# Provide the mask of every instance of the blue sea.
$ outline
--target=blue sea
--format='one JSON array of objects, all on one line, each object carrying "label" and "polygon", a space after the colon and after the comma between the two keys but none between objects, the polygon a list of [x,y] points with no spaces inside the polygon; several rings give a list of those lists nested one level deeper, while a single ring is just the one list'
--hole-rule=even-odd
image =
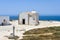
[{"label": "blue sea", "polygon": [[[39,16],[39,20],[51,20],[60,21],[60,16]],[[17,20],[18,18],[18,16],[10,16],[10,20]]]}]

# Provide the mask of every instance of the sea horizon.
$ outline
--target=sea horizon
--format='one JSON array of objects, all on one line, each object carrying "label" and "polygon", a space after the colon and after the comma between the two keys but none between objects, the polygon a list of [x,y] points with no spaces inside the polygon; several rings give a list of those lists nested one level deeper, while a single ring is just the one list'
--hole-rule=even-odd
[{"label": "sea horizon", "polygon": [[[47,20],[50,21],[48,20],[60,21],[60,16],[39,16],[39,20]],[[10,16],[10,20],[18,20],[18,16]]]}]

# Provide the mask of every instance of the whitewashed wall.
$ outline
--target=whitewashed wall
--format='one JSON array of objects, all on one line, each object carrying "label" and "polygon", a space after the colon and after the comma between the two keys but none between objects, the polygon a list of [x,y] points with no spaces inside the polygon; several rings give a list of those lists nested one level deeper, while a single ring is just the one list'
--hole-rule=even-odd
[{"label": "whitewashed wall", "polygon": [[22,19],[25,19],[25,24],[28,24],[28,15],[25,13],[21,13],[19,17],[19,23],[22,24]]},{"label": "whitewashed wall", "polygon": [[9,16],[0,16],[0,23],[1,25],[4,19],[6,20],[6,24],[9,24]]},{"label": "whitewashed wall", "polygon": [[29,23],[30,25],[34,25],[35,23],[32,17],[29,17]]},{"label": "whitewashed wall", "polygon": [[[28,12],[25,13],[21,13],[19,14],[19,21],[18,22],[19,22],[19,24],[22,24],[22,19],[25,19],[25,24],[34,25],[38,24],[39,19],[38,19],[38,13],[30,13],[31,14],[31,17],[30,16],[28,21]],[[34,16],[34,18],[35,20],[33,20],[33,16]],[[33,15],[33,14],[35,14]],[[35,15],[35,16],[34,15]]]},{"label": "whitewashed wall", "polygon": [[33,16],[29,18],[29,24],[31,25],[35,25],[39,23],[36,21],[39,21],[38,17],[38,13],[33,14],[35,15],[31,15]]}]

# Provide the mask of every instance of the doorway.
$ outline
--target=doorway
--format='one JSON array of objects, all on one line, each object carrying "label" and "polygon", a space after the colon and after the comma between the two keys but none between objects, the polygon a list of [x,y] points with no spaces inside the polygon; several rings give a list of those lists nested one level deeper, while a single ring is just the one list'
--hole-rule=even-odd
[{"label": "doorway", "polygon": [[25,19],[22,19],[22,24],[25,24]]}]

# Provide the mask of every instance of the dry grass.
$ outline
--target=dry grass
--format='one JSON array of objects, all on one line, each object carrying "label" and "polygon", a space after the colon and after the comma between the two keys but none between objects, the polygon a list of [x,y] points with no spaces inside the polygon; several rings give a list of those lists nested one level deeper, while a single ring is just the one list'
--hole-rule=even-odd
[{"label": "dry grass", "polygon": [[[60,40],[60,26],[56,27],[55,26],[53,27],[45,28],[41,28],[30,30],[25,32],[24,35],[29,35],[27,36],[23,36],[23,39],[21,40]],[[50,35],[49,35],[45,33],[54,33]],[[39,33],[40,35],[38,35]],[[43,35],[41,35],[41,34],[42,34]],[[47,35],[44,35],[45,34]],[[30,37],[30,35],[31,35],[31,36]]]}]

